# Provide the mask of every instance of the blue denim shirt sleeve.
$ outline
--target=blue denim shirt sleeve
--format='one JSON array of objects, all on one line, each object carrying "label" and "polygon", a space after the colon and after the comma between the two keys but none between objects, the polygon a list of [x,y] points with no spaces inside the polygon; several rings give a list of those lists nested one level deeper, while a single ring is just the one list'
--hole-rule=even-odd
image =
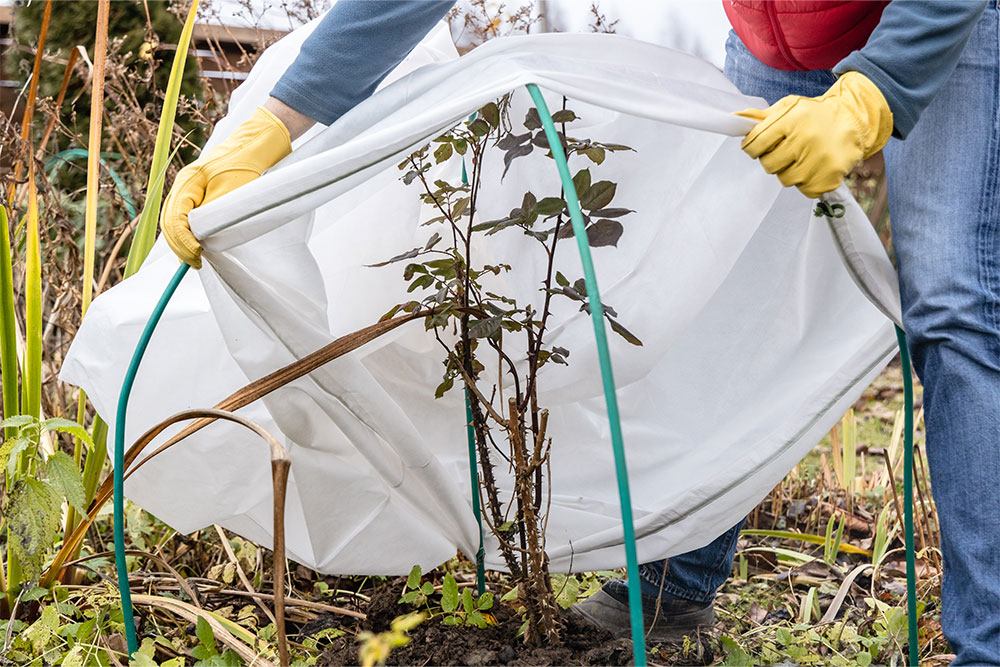
[{"label": "blue denim shirt sleeve", "polygon": [[454,4],[454,0],[340,0],[321,21],[312,34],[305,40],[298,56],[272,89],[271,94],[294,109],[321,123],[329,125],[373,93],[379,84],[410,52],[446,14]]},{"label": "blue denim shirt sleeve", "polygon": [[857,71],[867,76],[883,93],[893,113],[895,136],[904,138],[916,123],[921,113],[953,71],[975,25],[987,5],[988,0],[968,1],[893,0],[886,6],[879,23],[863,48],[853,52],[833,68],[834,73],[839,75],[847,71]]}]

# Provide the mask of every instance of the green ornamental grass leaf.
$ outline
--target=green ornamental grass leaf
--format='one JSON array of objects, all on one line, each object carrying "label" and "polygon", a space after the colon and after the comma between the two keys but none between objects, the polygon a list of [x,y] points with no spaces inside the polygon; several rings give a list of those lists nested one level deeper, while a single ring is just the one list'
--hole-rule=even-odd
[{"label": "green ornamental grass leaf", "polygon": [[29,478],[18,480],[11,490],[7,507],[7,517],[12,550],[22,565],[24,581],[36,581],[41,574],[42,564],[46,551],[55,541],[59,533],[61,513],[61,498],[58,492],[48,483],[36,479]]},{"label": "green ornamental grass leaf", "polygon": [[82,515],[86,513],[86,501],[81,471],[71,456],[61,451],[56,451],[46,462],[45,467],[47,480],[67,501],[76,511]]},{"label": "green ornamental grass leaf", "polygon": [[442,593],[441,606],[443,611],[450,613],[456,610],[458,606],[458,590],[457,583],[451,575],[446,574],[442,584]]}]

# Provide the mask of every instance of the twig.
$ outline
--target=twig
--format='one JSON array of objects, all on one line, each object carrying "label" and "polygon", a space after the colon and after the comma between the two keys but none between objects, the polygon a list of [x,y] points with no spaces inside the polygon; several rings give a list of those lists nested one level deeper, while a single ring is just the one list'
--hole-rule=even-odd
[{"label": "twig", "polygon": [[[259,607],[263,610],[265,614],[272,623],[276,623],[275,616],[268,607],[261,602],[256,596],[257,592],[252,586],[234,553],[226,535],[222,527],[217,524],[212,524],[231,563],[234,564],[237,574],[246,589],[251,595]],[[284,583],[276,581],[273,585],[278,586]]]}]

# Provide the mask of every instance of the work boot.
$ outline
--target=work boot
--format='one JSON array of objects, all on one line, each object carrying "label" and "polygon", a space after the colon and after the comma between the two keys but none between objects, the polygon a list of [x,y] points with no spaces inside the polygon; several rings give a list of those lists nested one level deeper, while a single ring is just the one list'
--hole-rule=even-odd
[{"label": "work boot", "polygon": [[[641,599],[643,610],[644,624],[647,641],[654,643],[680,643],[685,636],[695,635],[699,630],[704,631],[710,630],[714,623],[714,607],[712,602],[698,602],[666,596],[659,600],[642,594]],[[570,611],[593,625],[610,631],[618,637],[631,637],[631,628],[627,584],[619,579],[607,583],[601,590],[585,600],[570,607]]]}]

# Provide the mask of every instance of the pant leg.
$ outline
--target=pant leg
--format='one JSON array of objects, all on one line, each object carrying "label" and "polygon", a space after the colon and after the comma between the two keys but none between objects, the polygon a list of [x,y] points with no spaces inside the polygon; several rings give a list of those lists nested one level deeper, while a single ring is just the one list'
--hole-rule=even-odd
[{"label": "pant leg", "polygon": [[[661,590],[664,597],[676,597],[703,603],[712,600],[731,572],[738,536],[744,521],[742,518],[735,526],[706,546],[671,558],[667,560],[642,564],[639,569],[643,595],[656,596]],[[822,95],[837,79],[830,71],[792,72],[776,70],[768,67],[751,54],[735,33],[731,32],[726,45],[725,75],[745,94],[764,98],[770,105],[786,95],[795,94],[809,96]]]},{"label": "pant leg", "polygon": [[930,474],[941,526],[944,569],[942,627],[957,657],[953,665],[1000,664],[1000,164],[1000,25],[996,6],[990,6],[978,24],[953,75],[925,112],[905,141],[892,140],[885,150],[894,246],[898,264],[904,321],[915,368],[924,386],[924,404]]}]

